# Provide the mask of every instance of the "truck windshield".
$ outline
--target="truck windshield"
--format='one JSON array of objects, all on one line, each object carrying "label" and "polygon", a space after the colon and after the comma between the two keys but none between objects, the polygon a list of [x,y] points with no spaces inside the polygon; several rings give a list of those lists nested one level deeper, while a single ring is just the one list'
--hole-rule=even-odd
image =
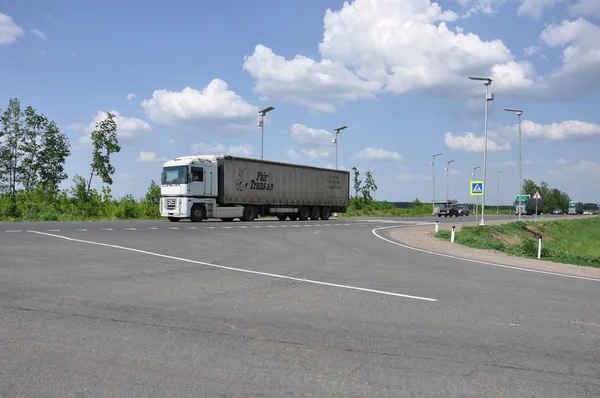
[{"label": "truck windshield", "polygon": [[161,176],[161,185],[178,184],[187,184],[187,173],[188,169],[187,166],[174,166],[172,167],[164,167]]}]

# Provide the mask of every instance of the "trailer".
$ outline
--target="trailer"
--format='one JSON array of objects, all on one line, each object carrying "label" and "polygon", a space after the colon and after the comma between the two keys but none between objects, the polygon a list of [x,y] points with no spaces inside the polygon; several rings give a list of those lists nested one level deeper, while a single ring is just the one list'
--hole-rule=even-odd
[{"label": "trailer", "polygon": [[522,214],[531,215],[536,214],[536,210],[538,215],[542,214],[543,210],[543,199],[536,199],[529,195],[516,195],[514,206],[515,210],[515,215]]},{"label": "trailer", "polygon": [[350,173],[347,171],[224,155],[201,155],[175,158],[164,163],[161,175],[161,186],[160,213],[174,223],[184,218],[195,222],[214,217],[223,221],[231,221],[237,218],[243,221],[254,221],[257,217],[274,216],[283,221],[287,218],[294,220],[328,220],[333,213],[346,213],[350,199]]},{"label": "trailer", "polygon": [[570,201],[568,205],[568,214],[571,215],[577,214],[581,215],[584,211],[583,207],[583,203],[578,201]]}]

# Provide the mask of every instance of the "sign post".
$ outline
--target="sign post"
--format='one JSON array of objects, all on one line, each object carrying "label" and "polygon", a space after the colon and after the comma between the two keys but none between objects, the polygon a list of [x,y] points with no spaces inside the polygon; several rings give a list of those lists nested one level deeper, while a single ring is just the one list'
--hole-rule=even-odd
[{"label": "sign post", "polygon": [[536,200],[536,204],[535,217],[537,220],[538,210],[538,200],[542,199],[541,195],[540,195],[539,191],[536,191],[536,192],[532,198]]},{"label": "sign post", "polygon": [[[483,196],[483,181],[479,180],[473,180],[475,181],[470,181],[470,196],[475,196],[476,198],[475,220],[476,224],[477,224],[478,202],[478,198],[479,196]],[[484,210],[485,209],[482,209],[482,215]]]}]

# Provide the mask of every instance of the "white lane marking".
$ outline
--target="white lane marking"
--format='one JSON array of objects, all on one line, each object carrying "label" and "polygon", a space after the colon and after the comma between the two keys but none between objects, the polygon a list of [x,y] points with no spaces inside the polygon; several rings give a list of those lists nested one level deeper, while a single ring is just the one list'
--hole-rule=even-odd
[{"label": "white lane marking", "polygon": [[292,225],[292,227],[299,227],[302,225]]},{"label": "white lane marking", "polygon": [[124,228],[124,230],[136,230],[136,228],[129,227],[125,227],[127,228]]},{"label": "white lane marking", "polygon": [[272,225],[268,225],[265,227],[270,228],[274,228],[277,226]]},{"label": "white lane marking", "polygon": [[228,226],[225,226],[221,228],[227,229],[231,229],[233,227]]},{"label": "white lane marking", "polygon": [[215,227],[213,226],[210,226],[205,228],[209,229],[215,229]]},{"label": "white lane marking", "polygon": [[319,285],[327,286],[373,293],[391,296],[436,302],[437,299],[403,294],[391,292],[358,287],[313,280],[257,271],[214,264],[178,257],[131,248],[127,247],[104,243],[73,238],[65,236],[47,233],[39,231],[28,230],[28,232],[66,240],[76,242],[85,243],[93,245],[102,246],[154,256],[184,262],[197,264],[215,268],[269,277],[296,281]]},{"label": "white lane marking", "polygon": [[245,226],[238,226],[237,228],[243,229],[247,229],[249,227]]},{"label": "white lane marking", "polygon": [[60,232],[60,230],[58,229],[49,229],[45,231],[52,232]]},{"label": "white lane marking", "polygon": [[148,229],[152,230],[156,230],[159,228],[155,227],[150,227]]},{"label": "white lane marking", "polygon": [[87,231],[87,229],[73,229],[76,231]]},{"label": "white lane marking", "polygon": [[179,229],[178,227],[177,227],[168,227],[168,229],[174,229],[172,230]]},{"label": "white lane marking", "polygon": [[[397,226],[388,226],[386,227],[381,227],[373,229],[372,232],[376,237],[392,244],[408,249],[438,256],[468,262],[476,263],[486,265],[523,271],[558,276],[576,279],[580,279],[597,282],[600,282],[600,279],[588,277],[564,274],[547,271],[533,269],[507,265],[494,263],[466,258],[442,253],[439,253],[423,249],[412,247],[383,237],[376,233],[380,230],[392,228],[397,228]],[[429,223],[424,223],[420,224],[416,224],[416,226],[423,225],[432,225]]]},{"label": "white lane marking", "polygon": [[197,227],[187,227],[187,229],[197,229]]},{"label": "white lane marking", "polygon": [[103,228],[101,230],[107,231],[111,231],[114,229],[110,228]]},{"label": "white lane marking", "polygon": [[22,230],[6,230],[5,232],[11,233],[22,232]]}]

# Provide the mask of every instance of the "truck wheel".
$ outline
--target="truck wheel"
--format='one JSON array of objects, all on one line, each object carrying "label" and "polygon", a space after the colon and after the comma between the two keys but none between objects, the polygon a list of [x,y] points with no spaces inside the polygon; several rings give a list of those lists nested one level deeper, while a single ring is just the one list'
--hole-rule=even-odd
[{"label": "truck wheel", "polygon": [[330,218],[331,214],[331,209],[328,207],[323,207],[321,210],[321,219],[323,220],[327,220]]},{"label": "truck wheel", "polygon": [[308,219],[310,216],[310,210],[307,206],[303,206],[300,208],[299,215],[299,219],[303,221],[308,220]]},{"label": "truck wheel", "polygon": [[313,220],[318,220],[320,216],[320,211],[319,207],[315,206],[310,208],[310,219]]},{"label": "truck wheel", "polygon": [[201,222],[205,217],[205,211],[203,206],[199,205],[194,205],[193,207],[192,205],[190,220],[193,222]]},{"label": "truck wheel", "polygon": [[247,206],[245,207],[244,208],[242,217],[242,221],[254,221],[254,220],[256,217],[256,213],[257,213],[254,207],[252,206]]},{"label": "truck wheel", "polygon": [[168,217],[168,220],[171,222],[179,222],[180,220],[180,218],[172,217]]},{"label": "truck wheel", "polygon": [[287,216],[285,215],[277,215],[277,219],[280,221],[282,221],[286,220]]}]

